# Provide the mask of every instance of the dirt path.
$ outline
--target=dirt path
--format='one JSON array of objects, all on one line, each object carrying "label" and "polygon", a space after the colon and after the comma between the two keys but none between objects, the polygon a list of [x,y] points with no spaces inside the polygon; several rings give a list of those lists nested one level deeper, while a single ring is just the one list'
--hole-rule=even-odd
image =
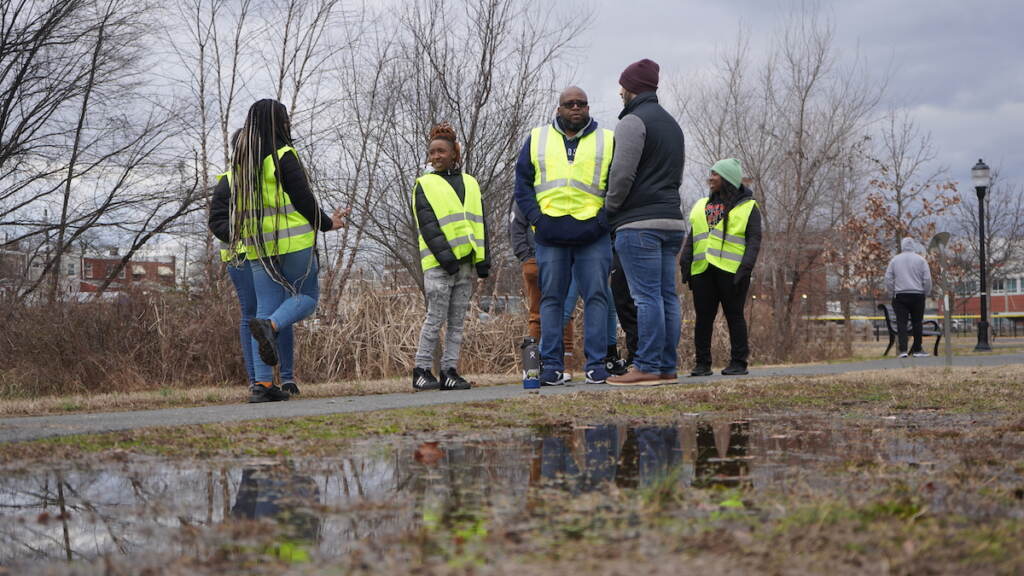
[{"label": "dirt path", "polygon": [[[388,394],[295,400],[281,403],[222,405],[154,410],[10,418],[0,419],[0,442],[17,442],[56,436],[100,433],[159,426],[178,426],[279,418],[289,418],[447,404],[490,401],[521,397],[526,394],[519,383],[505,385],[482,387],[467,391]],[[944,365],[941,357],[899,360],[893,358],[852,363],[755,368],[747,378],[767,378],[791,376],[815,376],[862,371],[912,369],[917,366],[938,367]],[[954,358],[954,365],[961,367],[1024,364],[1024,353],[982,356],[959,356]],[[579,385],[543,389],[541,395],[564,394],[584,389],[590,391],[614,389],[607,385]],[[725,377],[716,375],[703,378],[681,378],[681,384],[708,382]]]}]

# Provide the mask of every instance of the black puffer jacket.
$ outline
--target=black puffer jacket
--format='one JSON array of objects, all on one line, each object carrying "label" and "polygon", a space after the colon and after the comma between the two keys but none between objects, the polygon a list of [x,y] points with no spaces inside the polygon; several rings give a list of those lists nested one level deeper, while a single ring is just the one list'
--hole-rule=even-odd
[{"label": "black puffer jacket", "polygon": [[[756,263],[758,256],[762,239],[762,222],[759,208],[755,206],[748,219],[745,235],[746,245],[743,257],[739,268],[736,273],[737,279],[749,278]],[[710,197],[708,203],[723,203],[725,207],[726,219],[730,210],[753,197],[753,192],[742,183],[739,189],[726,190],[721,193],[713,193]],[[693,258],[693,232],[692,225],[689,234],[687,234],[685,244],[680,255],[680,264],[683,283],[688,282]]]},{"label": "black puffer jacket", "polygon": [[[459,262],[456,258],[439,224],[435,213],[418,181],[414,191],[414,209],[420,233],[431,252],[445,271],[452,275],[458,272]],[[438,173],[455,191],[461,203],[465,201],[465,188],[462,172],[457,169],[452,169],[442,173]],[[489,275],[490,261],[489,235],[486,225],[486,210],[484,207],[484,233],[485,259],[475,265],[478,277],[485,278]],[[465,258],[472,262],[472,254]]]}]

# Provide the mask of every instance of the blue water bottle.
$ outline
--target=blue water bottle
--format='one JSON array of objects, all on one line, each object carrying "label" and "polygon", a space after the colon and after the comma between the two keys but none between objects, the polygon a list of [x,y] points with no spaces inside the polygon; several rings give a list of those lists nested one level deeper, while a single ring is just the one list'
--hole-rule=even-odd
[{"label": "blue water bottle", "polygon": [[523,388],[529,390],[540,389],[540,382],[539,377],[541,365],[540,360],[539,350],[536,339],[528,337],[523,340],[521,347],[521,362],[523,374]]}]

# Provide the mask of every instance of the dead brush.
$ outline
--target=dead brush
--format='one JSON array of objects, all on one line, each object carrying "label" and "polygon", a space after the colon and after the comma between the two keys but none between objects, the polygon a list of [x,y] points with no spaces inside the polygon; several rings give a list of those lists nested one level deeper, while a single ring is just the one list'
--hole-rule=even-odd
[{"label": "dead brush", "polygon": [[[296,365],[306,374],[316,374],[318,379],[375,378],[403,376],[410,372],[425,312],[424,300],[419,292],[396,292],[376,290],[368,286],[357,286],[342,299],[338,316],[334,319],[304,323],[306,329],[297,332]],[[461,353],[460,371],[469,374],[493,373],[510,374],[517,371],[519,343],[526,332],[526,318],[519,315],[489,315],[472,305],[467,314]]]},{"label": "dead brush", "polygon": [[174,386],[209,385],[226,382],[237,383],[244,380],[244,366],[238,351],[237,304],[225,291],[212,291],[201,298],[179,293],[150,294],[136,293],[121,294],[115,301],[58,304],[53,306],[27,306],[5,310],[8,321],[5,337],[0,342],[0,352],[6,361],[0,372],[0,391],[11,397],[122,392]]},{"label": "dead brush", "polygon": [[[176,387],[245,386],[245,372],[238,342],[238,306],[229,284],[224,279],[208,292],[124,293],[115,300],[0,309],[8,320],[0,345],[0,392],[11,398],[156,390]],[[300,381],[312,383],[405,377],[410,371],[425,311],[423,296],[416,290],[397,292],[358,283],[344,294],[337,315],[314,317],[296,326],[296,372]],[[476,299],[467,316],[459,369],[466,374],[515,374],[518,370],[519,344],[527,332],[526,314],[486,313],[475,306]],[[759,301],[750,305],[751,360],[760,364],[797,360],[823,360],[842,356],[840,328],[812,326],[797,331],[805,338],[791,359],[772,355],[778,335],[772,331],[771,309]],[[679,368],[685,372],[693,358],[693,310],[685,295],[682,304],[683,325],[679,348]],[[718,317],[712,346],[717,366],[728,361],[728,333],[723,317]],[[577,363],[582,366],[582,313],[577,313]],[[624,336],[619,329],[620,353],[625,351]]]}]

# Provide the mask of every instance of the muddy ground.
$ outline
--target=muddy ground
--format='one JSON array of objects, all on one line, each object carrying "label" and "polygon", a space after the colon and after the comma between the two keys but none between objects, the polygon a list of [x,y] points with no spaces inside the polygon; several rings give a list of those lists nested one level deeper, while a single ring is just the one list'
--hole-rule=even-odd
[{"label": "muddy ground", "polygon": [[508,401],[200,427],[141,430],[0,446],[0,573],[192,573],[635,574],[720,573],[941,574],[1024,573],[1024,365],[979,369],[925,369],[769,380],[721,381],[704,385],[524,398]]}]

